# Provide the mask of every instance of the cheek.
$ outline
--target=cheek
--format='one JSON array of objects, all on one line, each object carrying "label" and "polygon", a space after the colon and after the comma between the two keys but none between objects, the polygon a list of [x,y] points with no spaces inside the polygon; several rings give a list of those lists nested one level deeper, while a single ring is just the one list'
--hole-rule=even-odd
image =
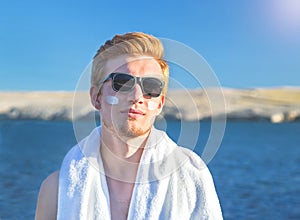
[{"label": "cheek", "polygon": [[119,103],[119,98],[115,96],[109,95],[108,95],[104,97],[107,104],[112,105],[118,105]]},{"label": "cheek", "polygon": [[159,105],[160,104],[154,101],[148,101],[148,106],[147,107],[149,108],[147,109],[151,111],[157,109]]},{"label": "cheek", "polygon": [[119,99],[116,95],[115,93],[111,88],[111,87],[110,83],[105,84],[102,88],[102,95],[101,93],[102,98],[102,102],[104,102],[103,104],[107,106],[108,105],[118,105],[119,103]]}]

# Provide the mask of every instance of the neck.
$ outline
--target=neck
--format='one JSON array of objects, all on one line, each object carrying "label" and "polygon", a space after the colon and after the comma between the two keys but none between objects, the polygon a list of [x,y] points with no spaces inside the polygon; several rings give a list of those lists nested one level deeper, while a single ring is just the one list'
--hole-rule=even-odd
[{"label": "neck", "polygon": [[110,130],[103,127],[102,131],[100,152],[103,162],[104,168],[106,175],[111,178],[119,180],[125,182],[130,182],[134,184],[139,164],[146,142],[149,135],[149,132],[141,136],[136,137],[132,138],[125,137],[121,137],[116,134]]}]

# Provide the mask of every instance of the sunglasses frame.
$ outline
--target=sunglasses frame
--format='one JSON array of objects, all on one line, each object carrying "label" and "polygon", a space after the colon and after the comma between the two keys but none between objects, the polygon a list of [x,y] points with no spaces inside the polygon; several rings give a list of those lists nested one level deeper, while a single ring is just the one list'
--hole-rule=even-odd
[{"label": "sunglasses frame", "polygon": [[[117,92],[121,92],[124,93],[132,91],[135,87],[137,83],[140,85],[141,89],[142,89],[143,95],[153,97],[159,97],[162,93],[165,83],[164,81],[158,78],[154,77],[137,77],[130,74],[117,72],[112,72],[114,73],[111,73],[105,78],[98,83],[101,84],[102,84],[110,80],[111,78],[112,82],[112,89]],[[134,83],[132,87],[128,90],[124,91],[116,89],[114,85],[114,81],[115,77],[119,74],[131,76],[133,80],[134,78]],[[144,89],[143,82],[146,79],[150,79],[148,78],[153,79],[160,81],[161,84],[159,88],[160,88],[160,92],[159,94],[154,96],[153,94],[146,93]]]}]

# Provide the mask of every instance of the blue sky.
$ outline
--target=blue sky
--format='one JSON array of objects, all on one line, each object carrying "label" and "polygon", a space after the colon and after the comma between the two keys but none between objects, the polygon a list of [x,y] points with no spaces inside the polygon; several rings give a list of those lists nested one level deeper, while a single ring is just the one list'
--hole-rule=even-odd
[{"label": "blue sky", "polygon": [[214,71],[222,87],[244,88],[286,86],[300,86],[300,2],[296,0],[261,0],[195,1],[161,1],[157,0],[149,1],[63,1],[38,1],[28,0],[26,1],[1,1],[0,10],[0,90],[74,90],[81,74],[91,60],[100,45],[117,33],[123,33],[131,31],[142,31],[153,35],[178,41],[192,48],[202,55]]}]

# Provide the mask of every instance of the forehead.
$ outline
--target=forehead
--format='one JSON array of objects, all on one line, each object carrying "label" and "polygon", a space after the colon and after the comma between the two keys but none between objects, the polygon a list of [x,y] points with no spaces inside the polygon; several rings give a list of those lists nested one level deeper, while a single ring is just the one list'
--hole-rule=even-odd
[{"label": "forehead", "polygon": [[162,71],[160,66],[158,62],[152,57],[146,56],[139,56],[135,57],[129,56],[121,56],[116,58],[115,58],[108,61],[106,65],[106,75],[107,75],[113,72],[117,72],[130,73],[134,75],[140,76],[145,75],[162,75]]}]

